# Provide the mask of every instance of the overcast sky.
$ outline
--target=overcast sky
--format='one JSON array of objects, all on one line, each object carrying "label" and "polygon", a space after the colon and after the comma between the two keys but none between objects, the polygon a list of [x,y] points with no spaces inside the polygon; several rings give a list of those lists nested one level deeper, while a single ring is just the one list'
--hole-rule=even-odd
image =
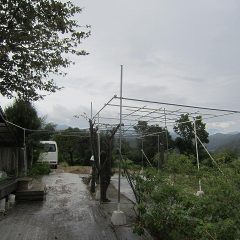
[{"label": "overcast sky", "polygon": [[[141,98],[160,101],[202,106],[232,109],[240,110],[239,104],[240,48],[240,0],[203,0],[199,1],[191,0],[123,0],[119,1],[107,0],[86,0],[80,1],[74,0],[76,4],[84,8],[82,13],[77,17],[81,25],[88,24],[92,26],[92,36],[85,40],[81,47],[91,53],[87,56],[75,58],[76,64],[65,71],[69,74],[63,79],[55,78],[57,83],[65,88],[61,91],[45,98],[45,100],[35,103],[40,115],[47,115],[47,121],[52,121],[61,124],[73,125],[84,128],[84,122],[73,118],[74,114],[89,113],[91,100],[95,112],[115,94],[119,95],[120,65],[124,64],[123,87],[123,96]],[[239,115],[234,118],[225,119],[220,123],[212,123],[211,127],[224,132],[239,130]],[[4,107],[11,102],[4,98],[2,102]]]}]

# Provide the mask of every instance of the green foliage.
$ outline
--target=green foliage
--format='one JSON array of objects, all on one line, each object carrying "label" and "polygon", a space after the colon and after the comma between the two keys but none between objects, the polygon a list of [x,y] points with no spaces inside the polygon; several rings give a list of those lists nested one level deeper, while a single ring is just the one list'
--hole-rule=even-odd
[{"label": "green foliage", "polygon": [[133,233],[140,235],[140,236],[144,234],[144,231],[143,226],[142,226],[139,224],[135,224],[133,231]]},{"label": "green foliage", "polygon": [[3,182],[8,179],[7,173],[6,175],[1,176],[0,179],[0,183]]},{"label": "green foliage", "polygon": [[162,169],[163,168],[165,164],[165,160],[167,159],[167,156],[169,152],[167,153],[166,151],[164,154],[164,151],[161,145],[160,148],[160,152],[156,153],[153,158],[153,160],[152,158],[153,163],[152,165],[157,168],[160,169]]},{"label": "green foliage", "polygon": [[80,129],[76,128],[69,128],[65,130],[60,134],[58,134],[53,137],[53,140],[57,142],[59,153],[59,160],[68,162],[68,164],[73,165],[89,165],[89,162],[91,155],[90,145],[89,138],[85,131],[81,131]]},{"label": "green foliage", "polygon": [[[141,152],[139,148],[137,148],[137,143],[136,139],[130,138],[125,138],[123,139],[122,140],[122,154],[124,158],[129,159],[135,163],[133,164],[137,164],[141,165],[142,158],[141,156]],[[116,157],[118,160],[119,156],[119,153],[117,149],[114,149],[113,152],[113,156],[114,160]],[[118,143],[119,139],[116,139],[114,144],[118,146]]]},{"label": "green foliage", "polygon": [[59,164],[63,167],[68,167],[70,165],[66,162],[64,161]]},{"label": "green foliage", "polygon": [[86,52],[78,48],[82,40],[91,34],[87,31],[79,31],[80,27],[76,20],[72,19],[75,15],[81,13],[81,8],[77,7],[70,1],[44,0],[34,0],[30,1],[26,0],[0,0],[0,30],[1,34],[0,39],[0,93],[4,96],[11,98],[17,95],[19,98],[27,100],[37,100],[44,97],[43,92],[54,92],[60,89],[48,75],[53,74],[64,75],[61,69],[67,67],[73,62],[67,56],[67,54],[78,55],[86,55]]},{"label": "green foliage", "polygon": [[34,164],[28,171],[28,176],[32,176],[33,177],[45,175],[49,174],[51,170],[50,169],[50,165],[47,163],[36,163],[38,164]]},{"label": "green foliage", "polygon": [[[212,154],[212,156],[217,164],[218,165],[221,167],[227,166],[228,165],[230,166],[232,162],[236,162],[236,161],[238,158],[238,156],[236,152],[229,149],[224,149],[226,150],[219,151]],[[206,166],[211,167],[215,167],[216,165],[210,158],[206,158],[201,162]]]},{"label": "green foliage", "polygon": [[131,147],[129,151],[127,152],[123,152],[124,154],[127,158],[132,160],[135,164],[140,165],[142,164],[142,155],[139,149],[133,148]]},{"label": "green foliage", "polygon": [[[182,114],[180,118],[176,121],[176,125],[174,126],[174,130],[180,137],[175,138],[175,145],[179,150],[181,154],[194,155],[196,154],[194,139],[195,139],[194,128],[194,124],[189,118],[189,114]],[[197,115],[196,120],[196,131],[197,135],[201,141],[203,143],[207,143],[209,142],[208,138],[209,134],[206,130],[206,124],[202,122],[202,117]],[[200,157],[201,157],[205,156],[205,152],[201,144],[198,145],[199,153]]]},{"label": "green foliage", "polygon": [[[141,197],[141,202],[138,207],[140,217],[140,221],[136,228],[136,232],[141,233],[141,228],[146,227],[155,235],[160,237],[160,239],[235,239],[240,239],[240,233],[239,229],[240,219],[240,160],[233,160],[228,164],[222,165],[224,175],[215,169],[206,167],[202,169],[202,184],[204,192],[204,196],[198,197],[195,195],[197,188],[198,177],[197,176],[197,170],[191,159],[186,155],[170,155],[167,163],[162,171],[157,171],[153,169],[145,171],[142,176],[138,174],[135,178],[137,185],[136,189]],[[172,175],[175,175],[175,181],[173,181]]]},{"label": "green foliage", "polygon": [[[166,134],[165,129],[157,125],[150,125],[145,121],[138,121],[138,123],[134,128],[137,133],[141,135],[146,135],[143,140],[143,149],[147,157],[151,160],[158,151],[158,135],[159,135],[159,146],[163,144],[163,149],[166,150],[167,148],[167,142],[169,148],[173,147],[173,141],[168,131],[167,130],[167,135],[168,143],[166,140]],[[142,150],[142,140],[138,140],[138,148]],[[155,134],[158,133],[160,133],[159,134]]]},{"label": "green foliage", "polygon": [[193,165],[193,157],[189,157],[185,155],[181,154],[177,154],[173,153],[175,154],[171,154],[168,156],[168,160],[165,165],[164,168],[167,173],[174,174],[192,174],[196,172],[196,166]]},{"label": "green foliage", "polygon": [[213,155],[214,159],[219,163],[217,164],[226,164],[231,162],[237,159],[238,157],[236,153],[234,151],[230,150],[224,150],[222,151],[217,153]]},{"label": "green foliage", "polygon": [[[122,167],[122,169],[134,170],[138,170],[142,167],[140,165],[134,164],[135,163],[131,160],[127,159],[123,159],[121,167]],[[116,167],[119,165],[116,163],[115,166]]]},{"label": "green foliage", "polygon": [[[43,119],[39,117],[35,108],[33,104],[30,102],[24,100],[18,99],[16,99],[13,103],[13,104],[9,106],[5,109],[5,113],[7,120],[25,129],[38,130],[40,129],[43,123]],[[35,148],[39,145],[39,135],[35,133],[32,133],[28,131],[25,131],[25,142],[27,147],[27,151],[28,165],[31,165],[32,161],[35,162],[37,161],[39,154],[39,152],[32,150]],[[18,142],[20,146],[23,146],[24,142],[24,133],[23,129],[18,128],[11,125],[11,127],[17,138]]]},{"label": "green foliage", "polygon": [[[40,128],[42,123],[42,119],[38,117],[37,111],[36,110],[34,106],[29,102],[23,100],[17,99],[13,102],[13,104],[7,107],[6,106],[5,112],[4,110],[7,120],[23,128],[36,130]],[[23,143],[23,130],[15,127],[13,127],[16,134],[17,138],[22,145]]]},{"label": "green foliage", "polygon": [[42,128],[43,131],[36,134],[38,138],[42,141],[47,141],[52,140],[53,137],[55,133],[56,129],[56,124],[52,123],[45,123],[43,120],[42,126],[41,130]]}]

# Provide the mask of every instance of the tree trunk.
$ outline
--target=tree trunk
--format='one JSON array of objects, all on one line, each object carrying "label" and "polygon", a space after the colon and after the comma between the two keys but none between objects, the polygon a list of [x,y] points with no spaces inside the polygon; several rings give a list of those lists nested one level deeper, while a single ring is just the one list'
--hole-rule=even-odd
[{"label": "tree trunk", "polygon": [[89,119],[90,131],[90,139],[92,151],[92,153],[94,157],[94,161],[92,163],[92,175],[90,191],[93,193],[95,192],[95,187],[97,176],[99,173],[98,159],[97,146],[97,138],[96,129],[94,129],[93,124],[91,119]]},{"label": "tree trunk", "polygon": [[110,201],[107,198],[107,190],[110,183],[112,173],[111,169],[112,161],[112,152],[113,144],[112,144],[114,136],[120,126],[119,124],[117,127],[112,130],[111,135],[106,135],[105,143],[102,147],[103,151],[101,153],[100,157],[101,157],[100,176],[100,186],[101,190],[100,195],[101,201],[106,202]]},{"label": "tree trunk", "polygon": [[110,201],[107,198],[107,190],[110,183],[111,175],[111,162],[110,160],[111,156],[107,156],[105,152],[102,152],[101,155],[101,163],[100,180],[100,187],[101,191],[100,193],[101,201],[105,202]]},{"label": "tree trunk", "polygon": [[94,166],[92,166],[92,172],[91,183],[90,190],[93,194],[95,191],[96,176],[97,174],[96,173],[96,167]]},{"label": "tree trunk", "polygon": [[71,152],[69,152],[70,159],[71,167],[73,164],[73,153]]}]

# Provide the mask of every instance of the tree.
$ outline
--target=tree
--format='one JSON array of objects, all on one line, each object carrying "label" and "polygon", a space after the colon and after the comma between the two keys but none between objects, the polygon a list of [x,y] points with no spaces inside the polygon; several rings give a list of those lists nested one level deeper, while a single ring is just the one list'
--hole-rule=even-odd
[{"label": "tree", "polygon": [[[54,136],[54,139],[57,143],[59,151],[59,154],[63,160],[64,157],[65,161],[68,161],[70,165],[74,165],[74,154],[76,150],[78,144],[79,138],[77,137],[73,137],[65,135],[58,135]],[[65,157],[67,153],[68,155],[69,156]]]},{"label": "tree", "polygon": [[108,131],[101,134],[100,139],[101,152],[100,153],[100,165],[99,163],[98,140],[97,134],[98,128],[94,127],[95,123],[90,119],[89,118],[90,132],[91,149],[94,157],[94,160],[92,164],[92,171],[91,188],[91,192],[95,192],[95,182],[99,182],[97,181],[98,175],[100,179],[100,197],[101,201],[105,202],[109,202],[106,195],[109,184],[111,179],[112,173],[111,169],[112,169],[113,158],[114,138],[114,137],[120,126],[120,124],[115,127],[111,130]]},{"label": "tree", "polygon": [[[137,133],[144,136],[143,141],[143,149],[146,155],[149,159],[152,159],[157,152],[161,145],[164,150],[167,150],[167,147],[171,148],[173,145],[173,140],[172,142],[171,136],[167,129],[167,135],[165,129],[161,127],[158,125],[150,125],[145,121],[138,121],[138,123],[134,128]],[[138,145],[139,149],[142,149],[142,140],[138,140]],[[159,141],[158,143],[158,139],[159,137]],[[159,146],[158,148],[158,144],[159,142]]]},{"label": "tree", "polygon": [[96,124],[91,120],[93,119],[89,119],[89,123],[90,141],[92,154],[93,158],[92,164],[91,185],[90,190],[93,194],[95,191],[95,183],[98,182],[99,170],[99,161],[98,144],[98,138],[97,134],[98,128],[93,126]]},{"label": "tree", "polygon": [[[34,130],[38,130],[41,128],[43,120],[39,117],[35,108],[32,104],[32,103],[22,100],[18,99],[19,100],[15,100],[13,104],[9,106],[5,109],[5,113],[7,120],[21,127],[26,129],[25,134],[25,141],[27,149],[27,154],[28,166],[31,167],[32,163],[37,160],[39,154],[35,155],[34,156],[33,148],[37,146],[39,142],[38,136],[34,134],[32,136],[32,132],[28,129]],[[19,144],[21,146],[25,145],[24,144],[24,130],[20,128],[11,125],[16,136]]]},{"label": "tree", "polygon": [[[21,127],[26,129],[37,130],[41,128],[42,123],[42,119],[39,117],[35,108],[30,102],[27,102],[23,100],[18,99],[13,102],[13,104],[5,108],[5,113],[7,120]],[[16,134],[19,143],[23,145],[23,130],[19,128],[14,127],[14,130]],[[26,136],[28,136],[30,132],[26,130]]]},{"label": "tree", "polygon": [[56,130],[56,127],[57,125],[51,122],[49,123],[45,123],[44,119],[42,125],[42,130],[44,131],[40,132],[36,133],[36,134],[41,141],[48,141],[52,139],[54,134],[55,134]]},{"label": "tree", "polygon": [[[194,155],[196,154],[195,145],[194,138],[195,140],[194,126],[194,122],[189,120],[189,114],[182,114],[178,120],[177,119],[176,124],[174,127],[174,131],[181,137],[177,137],[175,141],[175,145],[179,150],[181,154]],[[202,117],[198,115],[195,119],[196,125],[196,131],[197,135],[201,141],[203,143],[207,143],[209,142],[208,138],[209,134],[206,130],[206,124],[202,122]],[[198,145],[199,153],[202,157],[204,153],[204,152],[203,148],[201,144]]]},{"label": "tree", "polygon": [[49,76],[53,74],[64,75],[62,68],[68,67],[72,62],[67,56],[67,54],[80,55],[86,55],[86,52],[77,48],[83,39],[88,37],[90,34],[89,30],[83,31],[79,31],[80,27],[76,20],[71,19],[76,14],[81,13],[82,9],[76,6],[70,1],[44,0],[0,0],[0,30],[1,34],[0,39],[0,93],[4,96],[11,98],[17,96],[28,101],[33,100],[37,100],[44,97],[44,92],[54,92],[60,89]]},{"label": "tree", "polygon": [[111,178],[112,174],[112,167],[113,161],[112,154],[114,146],[114,137],[120,126],[120,123],[118,126],[113,128],[111,131],[107,131],[107,132],[101,135],[101,143],[102,141],[101,147],[101,151],[100,155],[101,163],[99,167],[100,181],[100,190],[101,188],[100,195],[101,201],[106,202],[108,202],[107,195],[107,190],[110,183]]},{"label": "tree", "polygon": [[86,163],[88,163],[91,156],[89,142],[89,137],[84,134],[86,133],[82,131],[78,128],[72,128],[70,127],[59,134],[56,134],[53,138],[57,143],[59,151],[59,159],[67,161],[71,165],[73,165],[77,163],[79,164],[80,163],[86,165]]}]

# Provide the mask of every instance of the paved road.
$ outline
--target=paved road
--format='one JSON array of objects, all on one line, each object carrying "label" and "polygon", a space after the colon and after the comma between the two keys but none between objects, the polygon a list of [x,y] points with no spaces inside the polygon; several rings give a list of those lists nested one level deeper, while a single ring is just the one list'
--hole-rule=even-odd
[{"label": "paved road", "polygon": [[109,219],[99,210],[98,203],[92,199],[88,192],[79,175],[67,173],[55,173],[43,178],[43,181],[47,187],[46,201],[42,203],[37,202],[29,203],[19,203],[4,217],[0,221],[0,240],[45,240],[49,239],[70,240],[80,239],[87,240],[109,240],[113,240],[117,239],[115,233],[110,224]]},{"label": "paved road", "polygon": [[[120,185],[120,189],[122,194],[124,195],[129,199],[135,203],[136,201],[134,194],[126,178],[121,176]],[[118,189],[118,174],[113,174],[115,175],[111,178],[111,182],[116,189]]]}]

